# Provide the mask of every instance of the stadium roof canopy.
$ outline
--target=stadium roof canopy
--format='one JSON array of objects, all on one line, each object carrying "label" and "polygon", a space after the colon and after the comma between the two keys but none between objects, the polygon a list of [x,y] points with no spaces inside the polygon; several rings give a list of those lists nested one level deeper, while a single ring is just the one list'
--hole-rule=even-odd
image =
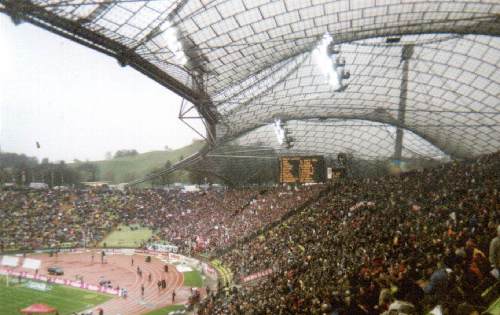
[{"label": "stadium roof canopy", "polygon": [[368,158],[406,157],[465,158],[500,150],[500,2],[496,0],[350,0],[152,0],[148,1],[126,0],[0,0],[0,11],[10,15],[15,23],[29,22],[116,58],[121,65],[131,66],[182,96],[195,107],[205,120],[212,153],[225,147],[248,147],[250,151],[269,150],[274,153],[335,155],[341,151]]}]

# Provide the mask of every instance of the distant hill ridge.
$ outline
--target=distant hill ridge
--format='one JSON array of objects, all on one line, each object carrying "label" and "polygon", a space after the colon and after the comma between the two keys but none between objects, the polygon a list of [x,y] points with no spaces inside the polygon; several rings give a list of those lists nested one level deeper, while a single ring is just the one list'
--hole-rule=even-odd
[{"label": "distant hill ridge", "polygon": [[[152,171],[156,169],[164,167],[166,162],[169,161],[173,164],[177,162],[181,159],[193,154],[200,150],[204,146],[204,141],[200,140],[196,140],[191,144],[175,150],[163,151],[154,151],[142,153],[132,156],[121,157],[108,160],[94,161],[89,162],[95,164],[97,168],[96,180],[101,181],[109,181],[115,184],[126,182],[142,178]],[[176,181],[187,181],[187,173],[176,175]],[[80,162],[69,164],[76,167]]]}]

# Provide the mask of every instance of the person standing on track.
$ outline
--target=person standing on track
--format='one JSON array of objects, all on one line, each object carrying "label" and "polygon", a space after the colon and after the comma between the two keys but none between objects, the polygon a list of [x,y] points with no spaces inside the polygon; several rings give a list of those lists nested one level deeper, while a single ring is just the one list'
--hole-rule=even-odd
[{"label": "person standing on track", "polygon": [[152,282],[152,276],[151,271],[148,276],[148,281],[151,282]]},{"label": "person standing on track", "polygon": [[144,297],[144,290],[145,292],[144,284],[141,284],[141,296]]},{"label": "person standing on track", "polygon": [[135,265],[134,264],[134,260],[132,256],[131,261],[131,266]]},{"label": "person standing on track", "polygon": [[176,302],[175,301],[175,295],[176,297],[175,288],[172,293],[172,303]]},{"label": "person standing on track", "polygon": [[161,280],[158,280],[157,284],[158,288],[159,293],[160,292],[162,287],[162,283]]}]

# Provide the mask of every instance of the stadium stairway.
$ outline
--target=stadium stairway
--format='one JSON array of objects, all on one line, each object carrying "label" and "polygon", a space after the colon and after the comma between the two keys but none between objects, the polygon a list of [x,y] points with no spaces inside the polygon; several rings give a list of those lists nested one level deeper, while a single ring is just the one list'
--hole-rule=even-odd
[{"label": "stadium stairway", "polygon": [[500,297],[499,297],[492,303],[490,305],[486,311],[481,314],[485,315],[500,315]]},{"label": "stadium stairway", "polygon": [[229,246],[219,250],[215,250],[215,252],[211,254],[211,258],[219,257],[239,246],[246,243],[262,234],[271,229],[279,225],[288,219],[295,214],[299,213],[299,212],[308,207],[321,198],[327,195],[335,187],[329,185],[325,187],[325,189],[321,190],[317,196],[312,197],[297,208],[293,209],[288,212],[278,220],[268,224],[265,226],[245,236],[241,239],[233,243]]},{"label": "stadium stairway", "polygon": [[217,259],[215,259],[211,261],[212,266],[216,269],[219,274],[220,275],[224,285],[227,286],[232,283],[233,275],[229,268],[227,268],[223,265],[221,261]]},{"label": "stadium stairway", "polygon": [[482,301],[491,302],[488,307],[486,311],[481,314],[488,315],[500,315],[500,281],[498,281],[492,285],[482,292],[481,297]]}]

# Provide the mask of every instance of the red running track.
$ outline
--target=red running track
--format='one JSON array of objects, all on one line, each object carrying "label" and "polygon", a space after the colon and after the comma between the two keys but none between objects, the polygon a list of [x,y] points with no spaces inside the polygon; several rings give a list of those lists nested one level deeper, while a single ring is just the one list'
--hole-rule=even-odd
[{"label": "red running track", "polygon": [[[143,314],[154,309],[172,304],[186,303],[190,295],[190,288],[182,287],[184,279],[182,273],[177,271],[175,266],[169,264],[169,273],[164,273],[164,263],[152,255],[150,264],[145,262],[145,256],[136,254],[132,255],[116,254],[107,253],[104,264],[101,264],[101,258],[100,251],[89,252],[61,253],[50,258],[48,254],[33,254],[26,257],[42,260],[42,264],[39,275],[47,275],[47,268],[51,266],[57,266],[64,269],[64,276],[59,277],[70,280],[76,280],[76,277],[83,277],[83,281],[87,283],[97,285],[102,278],[110,280],[113,288],[119,287],[128,289],[128,298],[124,298],[116,296],[107,302],[98,306],[104,309],[104,315],[132,315]],[[166,289],[158,290],[157,280],[166,279]],[[15,270],[33,273],[33,270],[27,270],[20,267]],[[142,269],[142,278],[137,273],[137,265]],[[176,292],[175,302],[172,303],[172,290]],[[141,294],[141,287],[143,283],[145,290],[143,298]],[[148,281],[148,276],[151,272],[152,282]],[[133,257],[134,265],[130,264]],[[95,257],[92,262],[92,252]]]}]

